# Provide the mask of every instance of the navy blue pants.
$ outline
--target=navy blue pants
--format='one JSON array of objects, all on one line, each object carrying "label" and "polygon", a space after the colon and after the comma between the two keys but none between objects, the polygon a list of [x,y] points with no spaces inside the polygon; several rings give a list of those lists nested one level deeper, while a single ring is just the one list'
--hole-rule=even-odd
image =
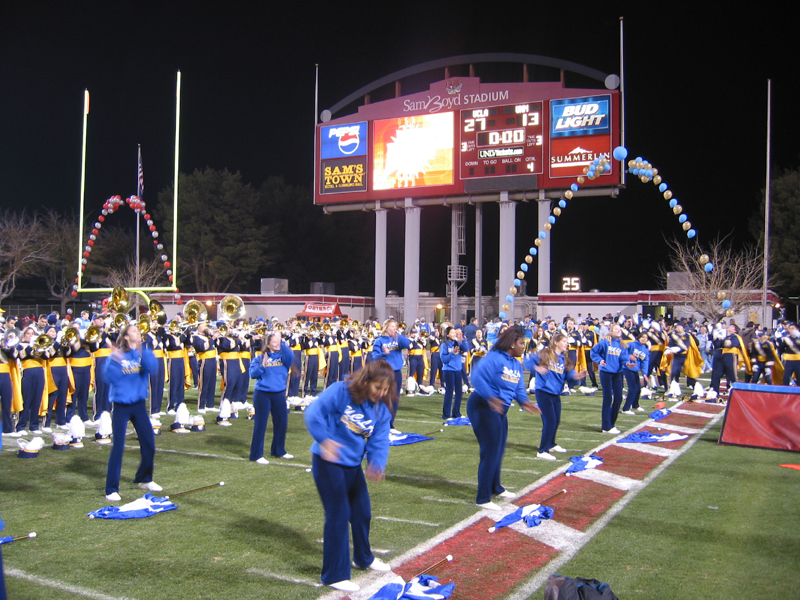
[{"label": "navy blue pants", "polygon": [[304,396],[315,395],[317,394],[318,387],[319,365],[319,355],[306,355],[306,375],[303,388],[304,388]]},{"label": "navy blue pants", "polygon": [[16,428],[17,431],[24,431],[29,421],[31,431],[40,429],[39,413],[42,401],[42,397],[45,387],[45,373],[44,368],[38,367],[30,367],[23,370],[21,384],[21,388],[23,399],[23,409],[20,413],[18,422]]},{"label": "navy blue pants", "polygon": [[502,459],[505,451],[508,432],[508,422],[506,414],[497,413],[490,408],[486,399],[473,392],[469,397],[467,403],[467,413],[479,445],[478,486],[476,500],[477,505],[490,502],[493,496],[501,493],[506,490],[500,483],[501,475]]},{"label": "navy blue pants", "polygon": [[445,390],[442,415],[443,419],[456,418],[461,417],[460,409],[463,395],[462,388],[462,375],[461,371],[442,370],[442,377]]},{"label": "navy blue pants", "polygon": [[622,402],[623,376],[621,372],[617,373],[611,373],[601,370],[600,373],[600,379],[603,395],[603,399],[601,417],[603,431],[607,431],[613,428],[616,422]]},{"label": "navy blue pants", "polygon": [[440,355],[438,351],[434,352],[431,352],[430,371],[430,376],[429,385],[433,387],[435,383],[437,376],[441,379],[442,368],[443,364]]},{"label": "navy blue pants", "polygon": [[351,357],[353,358],[352,365],[352,372],[355,373],[360,370],[363,366],[363,355],[358,355]]},{"label": "navy blue pants", "polygon": [[170,376],[168,409],[173,410],[177,410],[178,406],[185,401],[185,366],[184,358],[169,358],[169,372]]},{"label": "navy blue pants", "polygon": [[198,409],[208,409],[214,407],[215,392],[217,377],[217,357],[199,359],[198,364],[199,377],[198,390]]},{"label": "navy blue pants", "polygon": [[95,383],[94,406],[94,411],[93,420],[98,420],[102,412],[110,412],[112,407],[109,397],[109,384],[105,381],[103,373],[105,362],[109,357],[95,357]]},{"label": "navy blue pants", "polygon": [[724,353],[714,357],[712,371],[712,376],[710,385],[719,395],[720,383],[723,376],[727,378],[729,387],[737,381],[737,377],[734,360],[734,355],[729,353],[727,354]]},{"label": "navy blue pants", "polygon": [[290,370],[288,392],[288,397],[299,397],[299,391],[302,367],[301,350],[293,350],[293,361]]},{"label": "navy blue pants", "polygon": [[243,381],[249,383],[247,372],[242,372],[239,359],[228,359],[224,360],[225,366],[225,388],[223,398],[227,399],[231,402],[239,401],[240,391]]},{"label": "navy blue pants", "polygon": [[628,392],[623,409],[626,411],[633,409],[639,408],[639,401],[642,388],[639,377],[639,373],[628,369],[623,369],[624,376],[627,382],[628,388]]},{"label": "navy blue pants", "polygon": [[536,389],[535,394],[537,403],[541,411],[542,427],[541,439],[538,452],[549,452],[556,444],[555,437],[560,424],[561,412],[561,396]]},{"label": "navy blue pants", "polygon": [[418,385],[423,385],[424,383],[423,379],[424,373],[424,360],[422,355],[414,355],[408,357],[408,373],[409,377],[414,377]]},{"label": "navy blue pants", "polygon": [[67,421],[67,396],[69,384],[69,378],[66,366],[51,366],[51,374],[56,385],[57,389],[49,394],[48,401],[48,410],[45,421],[45,427],[51,427],[51,421],[53,413],[55,413],[57,425],[66,425]]},{"label": "navy blue pants", "polygon": [[267,392],[255,389],[253,396],[253,404],[255,409],[254,426],[250,450],[250,460],[254,461],[264,456],[264,444],[266,428],[271,413],[273,421],[273,435],[270,456],[280,457],[287,453],[285,447],[285,442],[288,425],[288,413],[286,401],[286,395],[284,391],[276,392]]},{"label": "navy blue pants", "polygon": [[75,387],[75,391],[72,396],[72,403],[68,409],[68,420],[76,413],[83,422],[89,420],[88,409],[88,403],[91,374],[91,366],[79,367],[72,366],[72,371]]},{"label": "navy blue pants", "polygon": [[163,357],[156,357],[158,367],[155,372],[150,373],[149,380],[150,414],[158,414],[162,411],[163,397],[165,385],[166,372],[165,361]]},{"label": "navy blue pants", "polygon": [[109,458],[105,491],[106,495],[119,491],[119,485],[123,455],[126,439],[126,432],[128,421],[132,422],[138,438],[141,452],[141,461],[134,479],[134,483],[149,482],[153,480],[155,445],[155,436],[150,422],[145,399],[142,399],[132,404],[113,404],[112,419],[112,448]]},{"label": "navy blue pants", "polygon": [[7,600],[5,583],[3,567],[2,556],[2,552],[0,549],[0,600]]},{"label": "navy blue pants", "polygon": [[2,433],[11,433],[14,431],[13,422],[11,415],[11,407],[13,390],[9,373],[0,373],[0,410],[2,413]]},{"label": "navy blue pants", "polygon": [[794,377],[796,383],[800,384],[800,361],[794,360],[787,360],[784,364],[784,375],[782,385],[790,385],[793,377]]},{"label": "navy blue pants", "polygon": [[584,350],[585,354],[585,359],[587,367],[587,373],[593,387],[597,388],[597,381],[595,371],[595,366],[591,359],[590,350]]},{"label": "navy blue pants", "polygon": [[349,347],[342,346],[340,349],[340,357],[338,369],[338,380],[342,382],[351,371],[350,366],[351,361],[350,360]]},{"label": "navy blue pants", "polygon": [[235,400],[245,404],[248,398],[250,381],[249,376],[249,370],[251,359],[243,357],[241,360],[244,367],[244,371],[238,385],[236,392]]},{"label": "navy blue pants", "polygon": [[339,352],[333,351],[328,353],[327,362],[327,374],[325,387],[327,387],[338,381],[339,367],[339,359],[340,355]]},{"label": "navy blue pants", "polygon": [[348,467],[329,462],[314,454],[312,458],[312,472],[325,512],[322,574],[320,579],[325,585],[351,579],[350,549],[348,531],[348,523],[352,531],[354,562],[360,567],[368,567],[374,560],[369,541],[369,536],[371,517],[371,506],[365,477],[361,465]]}]

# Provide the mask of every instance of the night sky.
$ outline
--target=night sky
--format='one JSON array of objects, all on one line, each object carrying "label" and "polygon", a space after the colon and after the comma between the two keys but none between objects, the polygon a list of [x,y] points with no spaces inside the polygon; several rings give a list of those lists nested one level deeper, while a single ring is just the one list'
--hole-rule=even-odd
[{"label": "night sky", "polygon": [[[323,109],[378,78],[425,61],[470,53],[519,52],[569,60],[609,73],[619,73],[619,17],[625,17],[626,144],[633,156],[642,155],[657,167],[690,216],[701,241],[728,235],[737,243],[753,241],[747,227],[765,180],[767,78],[773,79],[772,166],[798,166],[791,88],[797,75],[794,25],[773,10],[754,15],[755,6],[734,15],[703,6],[690,13],[620,3],[392,3],[390,8],[370,3],[303,3],[233,2],[216,4],[126,2],[26,3],[6,5],[0,24],[0,208],[78,211],[83,90],[90,90],[86,206],[98,208],[108,196],[135,194],[137,143],[142,145],[147,203],[173,181],[175,71],[182,71],[181,171],[206,167],[241,171],[244,180],[258,186],[269,176],[282,175],[289,183],[311,186],[313,160],[314,64],[320,64],[319,109]],[[612,291],[653,288],[667,252],[664,238],[686,236],[654,186],[634,179],[618,198],[575,199],[553,230],[553,288],[567,275],[583,277],[583,287]],[[449,261],[449,214],[442,209],[424,209],[421,290],[444,293],[445,266]],[[496,206],[485,208],[484,293],[493,293],[496,274]],[[518,246],[521,259],[535,237],[535,203],[518,207]],[[390,255],[402,256],[402,214],[395,210],[390,216]],[[402,261],[390,264],[388,288],[402,290]],[[472,218],[468,219],[468,254],[461,262],[472,265]],[[479,65],[476,74],[488,81],[500,74]],[[461,292],[471,296],[475,285],[470,281]]]}]

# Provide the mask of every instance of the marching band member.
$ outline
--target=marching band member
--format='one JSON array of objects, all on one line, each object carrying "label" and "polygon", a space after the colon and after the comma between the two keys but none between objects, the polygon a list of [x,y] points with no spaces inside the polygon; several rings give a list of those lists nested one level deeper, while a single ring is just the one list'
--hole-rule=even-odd
[{"label": "marching band member", "polygon": [[443,365],[440,354],[440,347],[439,326],[435,326],[428,338],[428,344],[430,351],[430,377],[429,384],[431,387],[435,387],[435,383],[438,376],[441,385],[443,385],[442,374],[442,365]]},{"label": "marching band member", "polygon": [[767,332],[764,330],[758,330],[755,334],[755,339],[751,342],[749,352],[752,368],[752,378],[751,383],[757,384],[763,374],[764,384],[773,385],[771,384],[780,385],[783,379],[784,368],[776,352],[775,346],[769,339]]},{"label": "marching band member", "polygon": [[591,360],[598,365],[600,372],[600,379],[603,395],[603,401],[601,415],[601,429],[603,433],[618,434],[619,430],[615,425],[622,402],[622,373],[623,365],[629,362],[629,352],[621,343],[621,326],[617,323],[612,323],[609,330],[609,336],[600,341],[591,350]]},{"label": "marching band member", "polygon": [[339,370],[338,380],[342,382],[351,371],[351,363],[349,349],[349,340],[352,336],[348,325],[341,325],[347,321],[340,321],[340,326],[337,332],[337,337],[339,348],[339,353],[340,355],[338,372]]},{"label": "marching band member", "polygon": [[628,385],[628,392],[622,412],[629,415],[634,415],[634,409],[641,412],[644,410],[639,406],[639,402],[642,386],[640,380],[640,372],[644,377],[649,371],[649,356],[650,352],[647,342],[648,334],[643,330],[638,332],[638,336],[635,341],[628,343],[627,348],[629,353],[630,363],[634,367],[624,366],[623,373]]},{"label": "marching band member", "polygon": [[666,378],[666,373],[662,370],[661,365],[664,351],[667,345],[667,337],[658,321],[653,320],[647,332],[650,348],[650,352],[648,360],[649,367],[651,372],[646,375],[649,377],[654,377],[654,384],[650,386],[657,391],[659,385],[663,386],[666,394],[669,388]]},{"label": "marching band member", "polygon": [[68,421],[72,413],[77,414],[86,426],[92,424],[88,411],[88,401],[91,382],[92,356],[88,346],[84,339],[86,332],[74,327],[78,334],[77,345],[74,351],[67,359],[74,382],[75,390],[72,395],[72,401],[68,413]]},{"label": "marching band member", "polygon": [[676,322],[673,327],[673,331],[668,336],[669,346],[664,352],[664,358],[662,358],[662,369],[666,370],[664,366],[665,358],[671,357],[672,362],[670,370],[670,382],[679,382],[681,372],[686,374],[688,388],[694,388],[697,379],[701,373],[702,361],[697,344],[692,335],[685,331],[682,323]]},{"label": "marching band member", "polygon": [[365,338],[357,328],[353,333],[353,335],[349,341],[350,349],[349,347],[349,352],[352,359],[352,372],[355,373],[363,367],[363,352],[367,346],[367,342]]},{"label": "marching band member", "polygon": [[38,350],[34,342],[37,335],[35,327],[29,326],[22,332],[22,341],[16,348],[16,356],[20,361],[22,368],[21,388],[23,401],[23,407],[20,413],[16,427],[16,434],[25,435],[25,429],[30,421],[31,434],[41,435],[40,422],[40,410],[44,401],[46,407],[46,377],[45,370],[46,360],[54,354],[53,348]]},{"label": "marching band member", "polygon": [[410,334],[410,339],[408,353],[408,376],[413,377],[419,386],[424,384],[425,354],[425,342],[420,337],[419,331],[413,328]]},{"label": "marching band member", "polygon": [[730,386],[737,381],[738,363],[739,359],[743,360],[745,364],[747,372],[752,372],[749,356],[746,351],[744,343],[738,334],[738,327],[734,324],[730,324],[727,329],[727,336],[721,340],[717,340],[716,344],[721,350],[719,357],[715,357],[710,386],[718,397],[720,390],[720,383],[723,376],[727,378]]},{"label": "marching band member", "polygon": [[326,350],[327,374],[325,384],[326,388],[339,380],[339,366],[340,358],[338,332],[334,326],[327,324],[322,328],[328,327],[328,331],[323,333],[321,341],[321,345]]},{"label": "marching band member", "polygon": [[295,398],[300,396],[300,388],[302,369],[302,351],[301,336],[298,330],[298,325],[296,320],[292,319],[289,323],[287,339],[294,357],[290,371],[288,391],[287,394],[289,398]]},{"label": "marching band member", "polygon": [[[240,385],[238,388],[238,396],[233,397],[239,402],[244,406],[248,406],[249,383],[249,379],[247,375],[251,362],[253,337],[246,329],[247,327],[245,319],[236,320],[236,333],[239,339],[239,350],[243,368],[243,375],[240,380]],[[261,341],[259,338],[258,342],[260,350]]]},{"label": "marching band member", "polygon": [[581,347],[583,354],[587,372],[593,388],[598,388],[595,372],[595,366],[591,359],[591,350],[598,341],[597,334],[589,324],[588,320],[582,322],[579,326]]},{"label": "marching band member", "polygon": [[210,410],[214,411],[214,401],[217,377],[217,353],[215,344],[219,336],[218,332],[211,333],[207,322],[202,322],[198,324],[196,332],[190,337],[190,344],[195,350],[198,366],[199,377],[198,382],[198,413],[203,414]]},{"label": "marching band member", "polygon": [[[324,390],[316,401],[310,404],[305,411],[306,426],[314,441],[311,447],[313,475],[325,512],[321,582],[341,591],[354,592],[360,590],[359,586],[350,580],[351,567],[348,528],[352,529],[354,565],[382,572],[390,571],[390,566],[374,556],[369,543],[371,508],[365,477],[375,481],[382,481],[389,452],[390,406],[396,405],[397,398],[395,372],[388,360],[376,360],[366,365],[347,381],[338,382]],[[365,455],[368,461],[366,473],[361,469]]]},{"label": "marching band member", "polygon": [[504,489],[501,483],[501,470],[508,432],[507,414],[513,400],[517,401],[521,408],[532,414],[541,414],[540,410],[528,400],[523,377],[523,365],[518,361],[525,349],[524,331],[514,326],[499,335],[487,356],[483,358],[473,375],[474,390],[467,400],[467,412],[480,449],[476,503],[479,507],[489,510],[500,510],[500,506],[491,501],[493,497],[513,498],[517,495]]},{"label": "marching band member", "polygon": [[482,358],[488,353],[488,342],[483,336],[483,332],[480,328],[475,331],[475,336],[471,341],[471,353],[472,357],[470,367],[470,372],[474,371]]},{"label": "marching band member", "polygon": [[99,420],[101,412],[111,412],[111,404],[109,400],[109,389],[104,376],[104,368],[105,362],[112,352],[112,341],[105,329],[105,320],[102,314],[94,313],[92,320],[92,325],[96,326],[100,331],[99,337],[93,342],[88,345],[93,359],[93,375],[95,387],[93,413],[93,421]]},{"label": "marching band member", "polygon": [[2,436],[20,437],[15,431],[12,416],[12,412],[20,412],[23,408],[19,368],[16,358],[15,350],[16,346],[15,342],[16,337],[4,337],[3,343],[0,347],[0,410],[2,414]]},{"label": "marching band member", "polygon": [[556,333],[549,346],[537,353],[528,355],[524,361],[525,367],[536,376],[535,394],[542,421],[542,431],[537,458],[551,461],[558,460],[550,452],[566,453],[566,450],[555,442],[561,416],[561,392],[569,379],[575,382],[585,379],[586,373],[577,371],[574,362],[568,355],[569,337],[564,333]]},{"label": "marching band member", "polygon": [[[53,412],[56,416],[56,426],[62,429],[67,429],[68,416],[67,403],[67,398],[75,388],[67,362],[67,358],[76,351],[71,345],[62,345],[57,339],[56,327],[50,324],[44,331],[53,341],[53,348],[54,354],[48,360],[47,369],[49,373],[48,384],[48,407],[44,430],[46,434],[52,432],[51,423]],[[76,337],[76,343],[79,344],[79,338]]]},{"label": "marching band member", "polygon": [[288,424],[288,416],[286,398],[286,383],[290,368],[294,360],[294,355],[289,345],[281,339],[281,333],[274,330],[267,333],[264,345],[264,352],[250,362],[249,377],[256,380],[253,402],[255,409],[254,426],[250,450],[250,460],[262,464],[268,464],[268,460],[264,457],[264,437],[270,413],[273,420],[273,435],[270,456],[288,459],[295,458],[286,452],[285,441]]},{"label": "marching band member", "polygon": [[463,354],[469,351],[469,346],[463,339],[462,330],[451,327],[447,327],[445,331],[445,341],[441,344],[439,353],[443,364],[442,372],[443,382],[445,389],[442,418],[446,420],[461,417],[460,409],[463,395],[462,386],[462,380]]},{"label": "marching band member", "polygon": [[186,349],[187,337],[180,329],[179,323],[175,319],[170,325],[169,329],[161,328],[161,336],[168,359],[169,385],[167,414],[175,415],[179,405],[185,401],[185,394],[187,374],[187,356]]},{"label": "marching band member", "polygon": [[784,372],[782,385],[790,385],[793,378],[796,385],[800,385],[800,331],[795,323],[788,323],[786,330],[786,334],[781,338],[780,345],[780,351],[784,366]]},{"label": "marching band member", "polygon": [[156,333],[159,326],[154,319],[153,325],[146,335],[143,336],[143,346],[151,350],[156,360],[156,369],[149,373],[149,380],[148,395],[150,399],[150,414],[153,416],[167,415],[162,411],[163,403],[163,396],[165,387],[167,370],[167,357],[164,347],[163,336]]},{"label": "marching band member", "polygon": [[301,340],[303,351],[305,355],[306,372],[303,387],[303,397],[316,396],[318,388],[320,348],[319,347],[318,332],[316,326],[312,325]]},{"label": "marching band member", "polygon": [[248,385],[248,381],[245,375],[244,365],[241,357],[239,340],[234,336],[234,332],[227,325],[218,323],[219,328],[225,327],[226,331],[216,340],[216,344],[223,381],[223,392],[221,400],[227,399],[231,403],[237,401],[240,393],[239,388],[243,385]]},{"label": "marching band member", "polygon": [[104,375],[109,384],[111,400],[114,408],[112,413],[113,443],[109,457],[105,490],[106,499],[113,502],[120,501],[119,484],[128,421],[132,421],[137,435],[141,453],[141,461],[133,481],[138,484],[138,488],[151,492],[159,492],[163,488],[153,481],[155,446],[155,438],[146,406],[146,397],[149,378],[148,374],[157,368],[156,359],[151,350],[142,346],[141,333],[137,324],[127,324],[120,333],[115,350],[104,364]]}]

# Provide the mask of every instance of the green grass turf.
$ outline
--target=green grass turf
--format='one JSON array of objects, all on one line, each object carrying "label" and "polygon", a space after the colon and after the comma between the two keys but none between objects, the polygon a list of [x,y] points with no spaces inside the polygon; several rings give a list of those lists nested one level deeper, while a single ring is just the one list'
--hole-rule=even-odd
[{"label": "green grass turf", "polygon": [[[37,459],[18,460],[13,441],[6,437],[0,460],[0,513],[7,524],[3,535],[21,535],[36,530],[38,537],[2,547],[5,567],[59,583],[61,590],[7,574],[6,583],[10,599],[86,598],[63,588],[76,585],[109,596],[143,600],[167,598],[303,599],[320,597],[327,589],[280,581],[267,574],[319,583],[323,512],[310,472],[309,438],[300,413],[290,415],[286,449],[297,457],[293,461],[271,460],[271,465],[259,466],[247,460],[253,423],[241,418],[227,429],[213,424],[215,415],[206,414],[207,432],[175,435],[166,428],[157,440],[155,480],[170,494],[225,480],[225,486],[175,499],[179,510],[135,521],[89,520],[85,513],[108,504],[102,496],[109,448],[87,440],[85,449],[57,452],[45,447]],[[793,455],[715,446],[713,434],[670,467],[561,572],[587,575],[613,582],[615,591],[623,597],[715,598],[716,584],[730,573],[731,556],[736,556],[736,576],[754,581],[769,573],[771,582],[797,568],[797,509],[790,492],[800,473],[774,467],[779,462],[792,462]],[[377,555],[389,561],[474,513],[478,456],[476,442],[470,427],[448,427],[440,434],[441,395],[428,398],[403,398],[396,426],[405,432],[436,433],[437,440],[391,449],[386,482],[370,485],[373,513],[371,541]],[[502,483],[511,490],[520,489],[565,463],[534,460],[540,433],[540,420],[513,407],[509,413],[510,430]],[[609,438],[599,432],[600,397],[566,397],[558,441],[573,455],[583,454]],[[143,495],[131,482],[139,459],[137,448],[128,448],[124,458],[120,493],[125,503]],[[654,559],[643,560],[645,531],[659,538],[664,547],[654,551]],[[621,415],[617,425],[624,431],[647,418]],[[681,578],[675,580],[671,564],[679,562]],[[672,593],[684,577],[686,593]],[[786,494],[782,505],[774,506],[777,493]],[[762,588],[747,598],[768,597]],[[739,456],[743,466],[734,467],[733,455]],[[734,525],[723,526],[722,516],[732,519]],[[755,469],[746,466],[763,454]],[[191,410],[195,392],[187,393]],[[760,520],[772,521],[776,531]]]}]

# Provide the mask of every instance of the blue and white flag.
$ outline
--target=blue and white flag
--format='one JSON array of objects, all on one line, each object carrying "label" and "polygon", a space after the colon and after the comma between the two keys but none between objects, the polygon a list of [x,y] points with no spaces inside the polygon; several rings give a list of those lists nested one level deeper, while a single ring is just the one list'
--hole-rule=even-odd
[{"label": "blue and white flag", "polygon": [[662,419],[669,415],[673,411],[666,409],[661,409],[656,411],[655,411],[649,415],[650,418],[657,421]]},{"label": "blue and white flag", "polygon": [[572,463],[565,473],[567,476],[585,470],[593,469],[603,464],[603,458],[596,455],[587,455],[585,456],[571,457],[569,459]]},{"label": "blue and white flag", "polygon": [[492,533],[498,529],[504,527],[511,525],[521,520],[525,522],[528,527],[538,526],[542,520],[551,519],[554,513],[553,508],[534,504],[528,506],[522,507],[504,517],[496,523],[494,527],[490,528],[488,532]]},{"label": "blue and white flag", "polygon": [[468,417],[463,417],[451,419],[443,423],[446,426],[462,426],[466,425],[467,426],[472,425]]},{"label": "blue and white flag", "polygon": [[436,438],[430,437],[424,436],[426,435],[411,433],[396,435],[390,433],[390,446],[397,446],[411,444],[424,441],[433,440]]},{"label": "blue and white flag", "polygon": [[439,586],[437,577],[429,575],[419,575],[406,584],[402,577],[397,577],[391,582],[385,585],[368,600],[445,600],[451,596],[455,587],[454,583]]},{"label": "blue and white flag", "polygon": [[118,507],[114,506],[108,506],[91,512],[86,515],[90,518],[94,518],[118,520],[145,518],[159,513],[177,509],[179,507],[166,498],[153,496],[151,493],[147,493],[141,498],[133,502]]},{"label": "blue and white flag", "polygon": [[655,434],[649,431],[639,431],[631,434],[624,438],[616,441],[619,443],[644,443],[667,442],[677,441],[686,439],[690,436],[674,433]]}]

